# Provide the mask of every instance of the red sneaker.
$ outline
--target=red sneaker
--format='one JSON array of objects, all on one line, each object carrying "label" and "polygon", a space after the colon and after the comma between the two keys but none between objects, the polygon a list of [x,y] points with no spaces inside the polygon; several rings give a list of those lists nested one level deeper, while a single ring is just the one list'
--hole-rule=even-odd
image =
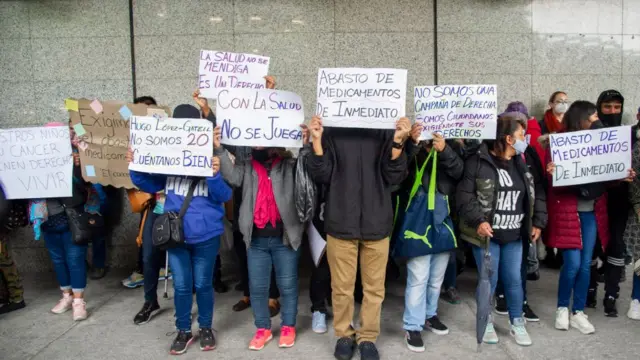
[{"label": "red sneaker", "polygon": [[266,344],[273,338],[271,330],[267,329],[258,329],[255,334],[249,345],[249,349],[258,351],[263,349]]},{"label": "red sneaker", "polygon": [[295,342],[296,334],[296,332],[295,327],[286,326],[282,326],[281,329],[279,341],[279,347],[282,348],[289,348],[293,346]]}]

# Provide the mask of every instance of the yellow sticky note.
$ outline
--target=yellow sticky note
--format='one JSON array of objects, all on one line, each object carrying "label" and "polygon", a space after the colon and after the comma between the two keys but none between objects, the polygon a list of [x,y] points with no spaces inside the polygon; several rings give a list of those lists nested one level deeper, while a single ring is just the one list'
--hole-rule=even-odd
[{"label": "yellow sticky note", "polygon": [[77,100],[69,99],[65,99],[65,107],[67,110],[78,111],[78,102]]}]

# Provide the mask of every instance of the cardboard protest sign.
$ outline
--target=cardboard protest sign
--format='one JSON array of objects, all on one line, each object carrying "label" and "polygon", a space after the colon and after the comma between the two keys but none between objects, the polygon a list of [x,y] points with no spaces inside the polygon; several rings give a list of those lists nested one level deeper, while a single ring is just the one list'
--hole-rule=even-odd
[{"label": "cardboard protest sign", "polygon": [[497,85],[437,85],[435,86],[423,86],[414,88],[414,110],[417,123],[423,126],[421,140],[431,139],[434,132],[441,134],[446,138],[491,139],[495,139],[497,120]]},{"label": "cardboard protest sign", "polygon": [[388,129],[393,129],[397,120],[405,115],[407,75],[407,70],[398,69],[368,68],[325,68],[319,70],[317,92],[317,109],[316,114],[323,118],[323,126],[338,127]]},{"label": "cardboard protest sign", "polygon": [[205,119],[189,119],[159,118],[151,116],[143,117],[133,116],[130,121],[130,131],[131,147],[133,151],[133,160],[129,165],[129,169],[149,173],[209,177],[213,175],[212,165],[213,149],[213,124]]},{"label": "cardboard protest sign", "polygon": [[70,117],[73,128],[80,140],[78,145],[80,156],[83,178],[89,182],[127,188],[135,188],[130,179],[126,155],[129,145],[129,120],[133,115],[140,116],[147,116],[149,111],[159,114],[171,115],[169,109],[165,108],[150,107],[143,104],[135,104],[113,101],[100,101],[102,111],[98,113],[94,108],[100,108],[93,101],[86,99],[78,99],[78,111],[69,110]]},{"label": "cardboard protest sign", "polygon": [[622,179],[628,177],[628,172],[631,167],[631,126],[621,126],[617,127],[564,133],[550,134],[551,160],[556,166],[553,178],[553,186],[561,186],[574,185]]},{"label": "cardboard protest sign", "polygon": [[4,189],[7,199],[31,199],[69,197],[72,195],[72,181],[73,161],[69,128],[65,126],[58,126],[54,127],[41,127],[6,129],[0,129],[0,181]]},{"label": "cardboard protest sign", "polygon": [[249,146],[281,147],[296,148],[302,147],[302,130],[299,126],[304,123],[304,110],[301,97],[291,92],[277,90],[232,89],[221,91],[216,102],[216,111],[218,123],[221,127],[221,143],[230,145]]},{"label": "cardboard protest sign", "polygon": [[200,50],[199,73],[199,87],[201,96],[207,98],[216,99],[221,89],[244,88],[261,89],[265,88],[265,77],[268,73],[270,58],[258,55],[237,53],[221,51],[216,51]]}]

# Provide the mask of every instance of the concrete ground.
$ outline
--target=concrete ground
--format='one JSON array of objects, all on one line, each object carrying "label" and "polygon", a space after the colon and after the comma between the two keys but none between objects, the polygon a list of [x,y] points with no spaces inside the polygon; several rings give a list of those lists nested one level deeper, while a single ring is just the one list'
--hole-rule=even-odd
[{"label": "concrete ground", "polygon": [[[557,287],[557,271],[544,269],[540,281],[529,283],[530,303],[542,320],[527,325],[534,344],[527,348],[517,346],[508,334],[506,317],[497,317],[496,324],[500,337],[499,345],[483,345],[481,354],[476,352],[475,329],[475,302],[473,298],[476,275],[471,269],[462,274],[459,281],[464,303],[456,306],[440,302],[439,316],[451,329],[450,335],[440,336],[430,333],[423,333],[428,352],[422,354],[412,353],[405,347],[402,328],[403,290],[402,283],[392,286],[384,303],[381,334],[378,344],[382,359],[537,359],[640,359],[640,322],[634,322],[626,317],[630,292],[630,279],[624,284],[619,305],[621,315],[618,319],[605,318],[601,308],[587,311],[597,330],[595,335],[585,336],[575,331],[563,332],[553,329]],[[169,358],[168,349],[173,337],[173,305],[170,292],[169,299],[160,299],[161,306],[166,309],[151,322],[142,326],[133,325],[132,318],[142,305],[143,295],[142,289],[125,289],[120,284],[121,274],[110,274],[107,278],[89,283],[86,295],[90,316],[86,321],[73,323],[70,313],[55,315],[49,312],[59,296],[52,273],[34,276],[27,275],[25,281],[27,308],[0,317],[0,359],[156,359]],[[195,343],[181,359],[331,359],[335,340],[332,331],[321,336],[312,332],[307,283],[302,280],[298,324],[298,341],[292,349],[279,349],[274,341],[261,352],[249,352],[247,345],[254,331],[251,310],[236,313],[230,310],[241,294],[233,291],[216,296],[214,327],[217,331],[218,349],[207,353],[201,352]],[[278,325],[274,325],[276,335]]]}]

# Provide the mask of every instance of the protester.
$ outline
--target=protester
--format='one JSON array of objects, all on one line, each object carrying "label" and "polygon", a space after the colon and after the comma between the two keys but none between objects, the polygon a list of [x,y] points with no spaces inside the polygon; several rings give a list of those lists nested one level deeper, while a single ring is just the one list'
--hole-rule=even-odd
[{"label": "protester", "polygon": [[24,290],[22,284],[22,280],[15,263],[12,258],[10,249],[8,245],[9,236],[14,229],[29,225],[27,209],[27,201],[23,200],[8,200],[5,195],[4,188],[0,182],[0,277],[2,277],[0,284],[3,288],[0,291],[7,296],[0,304],[0,314],[4,314],[24,308],[26,305],[24,299]]},{"label": "protester", "polygon": [[[91,184],[83,182],[79,166],[79,157],[74,144],[74,167],[72,191],[72,196],[67,198],[52,198],[31,200],[29,204],[30,221],[33,225],[36,241],[43,237],[53,263],[57,279],[63,296],[51,310],[54,314],[61,314],[73,308],[73,321],[80,321],[87,318],[86,304],[84,300],[84,292],[86,285],[86,261],[87,245],[75,243],[72,237],[68,214],[68,208],[78,212],[97,213],[99,209],[99,197]],[[52,122],[45,126],[50,127],[65,126],[58,122]]]},{"label": "protester", "polygon": [[[334,317],[333,323],[335,333],[339,338],[333,355],[338,359],[351,359],[357,342],[362,360],[380,359],[375,343],[380,331],[380,312],[385,293],[385,272],[389,251],[389,238],[393,222],[393,213],[391,203],[391,185],[400,185],[406,176],[407,162],[403,149],[411,129],[410,120],[403,118],[397,121],[395,133],[389,130],[330,128],[324,132],[321,119],[316,116],[311,120],[310,130],[313,137],[314,155],[310,156],[308,164],[309,172],[316,182],[327,186],[328,192],[325,208],[325,231],[327,235],[327,256],[331,273],[332,301]],[[356,331],[351,325],[354,308],[354,286],[355,285],[359,257],[364,296],[360,313],[360,328]]]},{"label": "protester", "polygon": [[[523,114],[517,112],[501,113],[497,123],[496,140],[485,141],[477,153],[465,162],[465,173],[457,188],[456,203],[460,218],[461,238],[471,243],[477,266],[481,270],[485,248],[490,252],[493,272],[491,278],[492,293],[495,292],[499,274],[504,284],[511,327],[511,334],[518,345],[527,346],[533,344],[525,327],[525,320],[522,316],[523,294],[521,274],[523,243],[529,239],[534,242],[540,237],[541,229],[545,227],[546,221],[544,192],[537,188],[526,164],[521,155],[526,151],[525,132],[527,120]],[[492,320],[487,323],[483,342],[494,344],[499,342]]]},{"label": "protester", "polygon": [[[608,227],[609,218],[607,212],[606,183],[593,183],[574,186],[554,187],[552,178],[555,170],[555,164],[551,161],[550,150],[546,150],[548,162],[546,168],[549,174],[548,201],[549,222],[545,240],[548,245],[562,250],[563,264],[560,275],[558,289],[558,299],[555,324],[556,329],[568,330],[570,326],[585,334],[592,334],[595,330],[584,311],[589,283],[592,257],[598,236],[602,247],[606,248],[610,238]],[[603,127],[598,118],[597,107],[588,101],[575,101],[565,115],[563,132],[572,132]],[[573,303],[570,317],[569,308],[573,291]]]},{"label": "protester", "polygon": [[[636,176],[629,185],[629,191],[630,203],[633,204],[632,211],[630,212],[624,236],[624,240],[628,248],[628,252],[632,256],[633,262],[633,281],[631,297],[631,301],[627,315],[631,320],[640,320],[640,179]],[[632,167],[636,173],[640,173],[640,144],[636,142],[633,149]],[[638,119],[640,122],[640,110],[639,108]]]},{"label": "protester", "polygon": [[[218,172],[220,165],[219,158],[214,158],[212,162],[213,176],[201,179],[182,176],[171,176],[130,171],[132,182],[143,191],[156,194],[164,189],[166,198],[164,206],[164,213],[179,212],[190,191],[193,195],[183,218],[185,246],[168,248],[170,266],[173,273],[175,314],[178,333],[171,346],[170,353],[176,355],[184,353],[194,338],[191,331],[191,311],[193,299],[192,290],[195,286],[198,314],[200,349],[204,351],[214,350],[216,343],[212,328],[214,298],[213,285],[213,274],[220,245],[220,236],[224,230],[223,218],[224,214],[223,203],[230,199],[232,191]],[[200,118],[201,114],[194,106],[183,104],[175,108],[173,114],[174,118]],[[133,153],[130,149],[126,160],[132,161]],[[192,183],[198,181],[197,186]]]},{"label": "protester", "polygon": [[[629,199],[629,190],[627,182],[619,182],[611,185],[607,188],[608,196],[608,204],[609,232],[610,236],[608,244],[602,247],[604,251],[604,272],[605,292],[603,300],[604,311],[607,317],[617,317],[618,313],[616,305],[620,289],[619,283],[622,279],[625,263],[625,255],[626,247],[623,237],[629,215],[632,209]],[[624,98],[617,90],[608,90],[601,93],[597,102],[597,116],[605,127],[614,127],[622,125]],[[596,308],[597,287],[595,263],[591,269],[592,275],[588,293],[587,306]]]},{"label": "protester", "polygon": [[92,257],[91,270],[88,276],[94,280],[98,280],[106,276],[107,270],[106,261],[107,243],[111,236],[112,230],[119,224],[122,212],[123,204],[123,193],[120,189],[110,186],[103,186],[100,184],[92,184],[100,199],[100,212],[105,220],[105,232],[92,239]]},{"label": "protester", "polygon": [[[413,246],[406,246],[412,251],[407,251],[407,280],[405,292],[405,308],[403,318],[406,346],[413,352],[424,352],[425,348],[421,333],[423,328],[439,335],[445,335],[449,333],[448,327],[442,323],[437,315],[438,301],[441,287],[450,258],[452,249],[456,247],[456,239],[452,228],[448,229],[445,224],[444,235],[430,240],[429,253],[425,255]],[[445,141],[441,135],[434,133],[432,141],[417,143],[422,131],[422,126],[414,124],[411,134],[412,142],[408,142],[407,147],[411,149],[409,163],[409,175],[404,184],[404,189],[411,194],[417,177],[421,177],[421,185],[426,193],[429,189],[431,180],[435,175],[435,184],[437,193],[446,199],[455,192],[456,186],[462,176],[464,168],[464,163],[462,159]],[[449,217],[449,205],[446,201],[442,203],[434,201],[434,214],[445,218]],[[413,239],[407,240],[405,234],[398,234],[396,249],[403,246],[406,241],[417,241]],[[417,219],[418,223],[423,222],[427,228],[427,219]],[[422,214],[405,213],[405,217]],[[430,232],[428,228],[425,236]]]},{"label": "protester", "polygon": [[[214,152],[220,159],[222,175],[231,186],[242,187],[243,191],[238,222],[247,248],[249,272],[250,297],[257,330],[249,345],[250,350],[260,350],[273,338],[268,303],[271,267],[275,268],[277,286],[282,294],[281,305],[282,322],[280,330],[279,347],[288,348],[294,345],[296,337],[296,323],[298,299],[298,262],[304,224],[299,221],[295,204],[295,170],[296,160],[285,149],[257,147],[252,148],[251,158],[233,163],[221,144],[221,129],[217,126],[214,132]],[[307,146],[309,138],[307,127],[303,131],[303,144]]]},{"label": "protester", "polygon": [[[324,252],[317,266],[313,267],[310,280],[309,291],[311,303],[312,321],[312,331],[319,334],[327,332],[327,303],[330,302],[331,294],[331,275],[326,253]],[[324,228],[324,212],[327,195],[325,186],[317,185],[318,190],[316,208],[312,221],[312,224],[321,237],[326,241],[327,237]]]}]

